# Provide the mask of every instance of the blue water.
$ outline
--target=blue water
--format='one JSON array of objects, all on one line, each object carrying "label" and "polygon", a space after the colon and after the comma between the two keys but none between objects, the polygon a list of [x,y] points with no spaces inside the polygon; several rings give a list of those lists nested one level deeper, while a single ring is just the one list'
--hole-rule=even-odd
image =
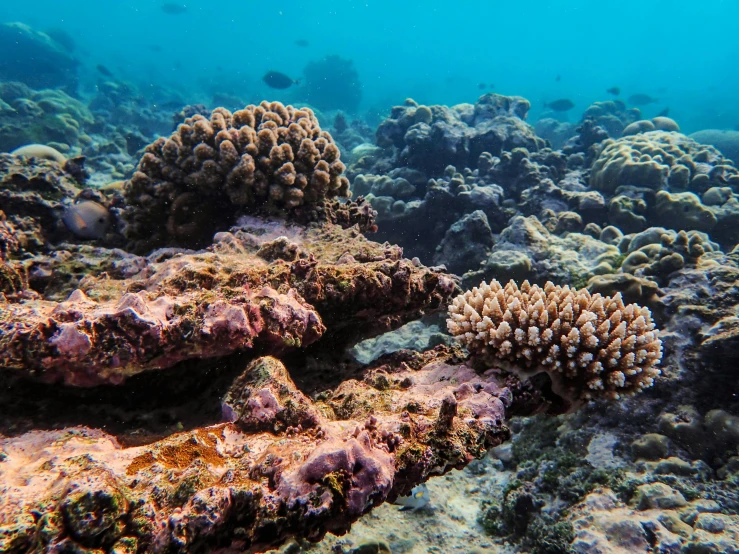
[{"label": "blue water", "polygon": [[[185,14],[164,14],[159,1],[131,0],[39,0],[35,2],[4,1],[0,4],[0,22],[21,21],[39,30],[56,26],[67,30],[78,43],[76,54],[87,67],[81,71],[81,92],[91,91],[98,79],[93,67],[101,62],[119,78],[138,84],[144,90],[153,84],[175,86],[189,102],[220,89],[250,101],[266,99],[300,102],[298,89],[280,91],[267,88],[259,79],[268,70],[278,70],[298,79],[307,63],[333,53],[354,61],[362,87],[361,111],[386,109],[409,96],[425,104],[474,102],[481,93],[478,84],[494,84],[494,93],[525,96],[532,102],[531,121],[537,118],[545,101],[569,97],[576,107],[561,118],[575,121],[593,101],[608,99],[606,88],[620,86],[623,98],[640,92],[660,99],[642,110],[647,118],[667,107],[686,133],[705,128],[732,128],[739,123],[739,106],[735,101],[739,87],[739,36],[736,32],[739,3],[728,0],[672,0],[597,2],[581,0],[512,2],[508,1],[422,2],[372,1],[254,2],[250,0],[188,1]],[[308,48],[294,45],[298,39],[308,40]]]}]

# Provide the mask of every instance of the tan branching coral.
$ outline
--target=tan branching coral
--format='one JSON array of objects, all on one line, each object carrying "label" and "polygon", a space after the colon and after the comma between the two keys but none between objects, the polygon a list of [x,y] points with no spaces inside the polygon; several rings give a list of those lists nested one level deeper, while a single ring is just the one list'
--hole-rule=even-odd
[{"label": "tan branching coral", "polygon": [[633,394],[651,386],[659,373],[658,365],[662,356],[662,344],[648,309],[634,304],[624,305],[620,294],[609,297],[547,283],[543,289],[524,281],[520,288],[512,280],[504,287],[494,279],[490,285],[483,283],[453,300],[449,308],[448,331],[462,341],[472,353],[488,357],[503,368],[530,374],[546,372],[552,380],[555,392],[567,399],[582,400],[604,397],[614,399]]},{"label": "tan branching coral", "polygon": [[169,138],[160,138],[147,147],[135,174],[126,185],[124,194],[128,205],[126,235],[134,241],[144,241],[149,247],[167,244],[191,245],[211,240],[214,230],[227,228],[236,213],[258,207],[290,209],[332,198],[349,196],[349,181],[342,175],[346,166],[340,161],[340,153],[330,134],[322,130],[313,112],[307,108],[299,109],[276,102],[263,102],[232,113],[224,108],[216,108],[208,119],[198,113],[185,120]]}]

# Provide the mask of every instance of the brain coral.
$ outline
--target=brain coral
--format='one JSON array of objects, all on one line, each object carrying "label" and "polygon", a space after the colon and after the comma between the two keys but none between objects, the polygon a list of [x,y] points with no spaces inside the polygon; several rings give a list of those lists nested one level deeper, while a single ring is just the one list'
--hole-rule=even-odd
[{"label": "brain coral", "polygon": [[128,204],[126,236],[135,242],[142,241],[149,247],[165,244],[195,245],[211,239],[212,232],[229,224],[237,212],[262,207],[268,209],[289,209],[339,196],[349,197],[349,182],[342,174],[345,168],[340,159],[340,153],[330,134],[321,130],[318,121],[310,109],[299,109],[276,102],[263,102],[232,113],[224,108],[216,108],[209,118],[196,114],[185,120],[169,138],[160,138],[147,147],[135,174],[126,185],[124,195]]},{"label": "brain coral", "polygon": [[691,191],[701,193],[713,186],[726,186],[739,187],[739,173],[730,160],[725,159],[720,152],[711,146],[702,145],[683,135],[675,132],[652,131],[614,140],[610,139],[603,142],[602,149],[591,169],[590,186],[604,192],[613,192],[620,186],[631,185],[651,188],[656,190],[667,189],[674,191]]},{"label": "brain coral", "polygon": [[662,354],[662,344],[648,309],[634,304],[624,305],[620,294],[609,297],[547,283],[543,289],[524,281],[520,289],[512,280],[504,288],[494,279],[490,286],[485,283],[455,298],[449,308],[448,330],[474,354],[479,354],[506,368],[531,374],[543,371],[549,375],[558,394],[567,399],[583,400],[601,397],[614,399],[633,394],[651,386],[655,377],[661,373],[658,367]]}]

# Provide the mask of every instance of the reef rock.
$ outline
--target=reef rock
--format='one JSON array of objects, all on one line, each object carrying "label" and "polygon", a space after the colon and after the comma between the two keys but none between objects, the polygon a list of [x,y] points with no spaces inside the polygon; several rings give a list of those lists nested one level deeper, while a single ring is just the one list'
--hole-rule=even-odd
[{"label": "reef rock", "polygon": [[239,211],[262,209],[266,211],[287,210],[349,195],[349,181],[342,175],[345,168],[331,135],[321,129],[311,109],[301,110],[275,102],[264,102],[258,106],[251,105],[233,113],[223,108],[214,109],[209,119],[198,114],[186,119],[169,139],[163,137],[148,146],[132,179],[126,183],[124,194],[128,205],[126,234],[134,249],[142,251],[164,245],[201,246],[209,244],[214,231],[228,228]]},{"label": "reef rock", "polygon": [[[358,232],[330,225],[310,229],[245,219],[242,227],[218,235],[216,244],[207,252],[158,252],[148,258],[124,258],[113,271],[84,277],[62,302],[32,298],[13,302],[0,299],[5,316],[0,321],[0,367],[21,370],[44,380],[83,385],[117,382],[142,371],[169,367],[185,359],[216,357],[257,346],[272,352],[313,344],[330,325],[333,341],[346,340],[396,328],[426,310],[437,308],[455,287],[449,278],[401,258],[401,250],[366,241]],[[52,264],[46,271],[58,273]]]},{"label": "reef rock", "polygon": [[0,50],[3,54],[0,64],[0,81],[20,81],[34,88],[65,88],[72,92],[77,86],[76,70],[79,64],[64,48],[50,37],[22,23],[0,23]]},{"label": "reef rock", "polygon": [[0,546],[4,550],[95,548],[117,551],[127,548],[147,552],[194,551],[216,548],[260,553],[294,535],[316,542],[328,532],[342,534],[356,519],[376,505],[406,493],[429,476],[463,466],[509,437],[503,419],[513,395],[495,371],[478,374],[465,365],[449,365],[450,355],[441,350],[427,356],[417,355],[411,366],[388,364],[366,370],[362,379],[347,381],[315,403],[298,390],[280,361],[265,356],[250,363],[223,399],[225,422],[179,433],[143,446],[124,447],[110,434],[82,427],[53,431],[35,431],[16,437],[0,438],[0,480],[5,506],[0,526]]}]

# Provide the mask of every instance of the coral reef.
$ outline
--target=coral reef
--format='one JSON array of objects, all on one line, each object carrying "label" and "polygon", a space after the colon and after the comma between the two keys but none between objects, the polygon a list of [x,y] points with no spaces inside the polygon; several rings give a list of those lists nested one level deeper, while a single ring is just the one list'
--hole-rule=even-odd
[{"label": "coral reef", "polygon": [[583,113],[582,121],[591,120],[593,124],[603,129],[610,138],[617,138],[623,135],[625,127],[640,119],[641,115],[639,108],[627,108],[623,101],[616,100],[611,101],[595,102]]},{"label": "coral reef", "polygon": [[449,228],[436,250],[434,257],[435,263],[446,265],[447,269],[453,273],[463,273],[469,268],[474,268],[487,259],[490,250],[494,244],[494,239],[486,215],[480,209],[463,217]]},{"label": "coral reef", "polygon": [[14,225],[8,221],[4,213],[0,210],[0,294],[12,297],[23,292],[28,287],[27,276],[24,270],[9,259],[11,255],[18,253],[22,248],[19,234]]},{"label": "coral reef", "polygon": [[733,161],[735,166],[739,163],[739,131],[733,130],[728,130],[706,129],[690,134],[689,137],[699,143],[711,145],[721,152],[725,157]]},{"label": "coral reef", "polygon": [[[106,80],[98,83],[95,96],[91,100],[89,104],[90,111],[95,114],[98,119],[104,120],[106,124],[118,127],[123,126],[136,129],[145,136],[165,135],[171,132],[172,126],[174,109],[168,111],[167,107],[179,104],[183,106],[185,102],[179,103],[172,101],[165,103],[165,109],[155,106],[133,85],[129,83],[115,80]],[[175,118],[175,126],[197,113],[208,116],[210,110],[183,111],[180,116]]]},{"label": "coral reef", "polygon": [[520,545],[526,551],[542,554],[557,552],[586,552],[594,549],[604,552],[730,552],[735,549],[739,519],[734,475],[727,475],[722,481],[712,481],[711,468],[702,462],[690,462],[670,454],[677,448],[663,435],[651,433],[634,440],[633,457],[623,443],[633,439],[634,429],[626,433],[603,422],[582,428],[583,417],[535,418],[513,421],[511,426],[515,433],[511,444],[493,450],[509,476],[504,486],[495,487],[492,497],[482,501],[479,521],[491,536]]},{"label": "coral reef", "polygon": [[77,85],[77,69],[79,62],[71,55],[69,51],[46,34],[35,30],[22,23],[2,23],[0,27],[0,49],[4,54],[0,62],[0,81],[20,81],[33,88],[44,88],[61,87],[73,92]]},{"label": "coral reef", "polygon": [[567,155],[579,152],[585,153],[594,144],[598,143],[607,138],[616,138],[621,137],[626,127],[638,120],[641,114],[638,108],[627,108],[623,102],[616,100],[594,103],[586,109],[578,125],[565,122],[560,122],[555,119],[549,118],[540,119],[535,126],[537,135],[549,141],[554,149],[562,149]]},{"label": "coral reef", "polygon": [[321,129],[311,109],[300,110],[274,102],[263,102],[232,113],[220,107],[214,110],[209,119],[197,114],[185,121],[171,137],[159,139],[147,147],[134,176],[127,182],[124,195],[128,204],[126,234],[137,251],[164,245],[201,246],[210,242],[213,232],[224,229],[232,223],[238,210],[273,209],[289,209],[349,194],[349,181],[342,176],[345,166],[340,160],[340,154],[330,135]]},{"label": "coral reef", "polygon": [[356,113],[362,98],[362,85],[357,71],[352,60],[345,59],[335,55],[329,55],[321,60],[308,63],[303,70],[304,82],[301,87],[301,93],[309,104],[321,110],[342,110],[352,113]]},{"label": "coral reef", "polygon": [[551,378],[556,392],[565,399],[577,400],[603,397],[616,399],[639,392],[651,386],[660,372],[658,366],[662,356],[662,346],[649,310],[634,304],[625,305],[619,295],[609,298],[583,290],[576,291],[567,287],[556,287],[550,282],[542,288],[524,281],[520,289],[512,280],[504,288],[495,280],[489,286],[485,283],[453,299],[449,309],[448,330],[474,354],[488,358],[507,367],[520,366],[524,374],[544,372]]},{"label": "coral reef", "polygon": [[528,101],[520,97],[508,97],[495,94],[488,94],[480,97],[476,104],[460,104],[451,108],[444,106],[420,106],[410,98],[403,105],[394,107],[389,118],[382,122],[377,130],[376,142],[379,147],[392,149],[392,166],[404,165],[423,171],[430,177],[439,175],[448,164],[468,168],[484,151],[499,156],[503,151],[521,147],[531,151],[536,151],[545,146],[545,141],[535,135],[532,127],[524,122],[530,106]]},{"label": "coral reef", "polygon": [[28,252],[69,237],[69,233],[61,220],[66,203],[70,203],[80,192],[78,184],[66,169],[78,170],[75,160],[69,160],[62,166],[56,162],[35,157],[15,156],[7,154],[0,154],[0,211],[4,211],[19,229],[36,228],[32,233],[37,239],[26,241],[25,248]]},{"label": "coral reef", "polygon": [[0,152],[9,152],[19,147],[29,144],[43,144],[53,147],[66,155],[78,155],[83,147],[92,141],[84,129],[93,124],[93,116],[84,104],[59,89],[33,90],[23,83],[15,82],[0,83],[0,107],[5,103],[8,108],[0,111]]},{"label": "coral reef", "polygon": [[[463,277],[464,287],[474,286],[483,280],[498,279],[530,280],[534,282],[545,282],[550,279],[572,284],[577,288],[584,287],[592,276],[612,273],[618,269],[622,255],[617,247],[580,232],[567,232],[561,237],[553,233],[534,216],[527,217],[517,216],[510,220],[509,225],[499,234],[492,249],[479,268],[471,268]],[[564,225],[565,217],[551,222],[555,225]]]},{"label": "coral reef", "polygon": [[679,125],[671,118],[662,116],[658,116],[649,120],[638,120],[626,126],[623,130],[623,136],[627,136],[657,130],[671,132],[679,132],[680,130]]},{"label": "coral reef", "polygon": [[[47,381],[59,380],[78,385],[113,384],[142,371],[165,368],[186,359],[207,358],[258,347],[263,351],[277,352],[314,343],[330,325],[334,345],[401,325],[424,310],[437,308],[454,289],[451,279],[402,259],[399,250],[369,242],[356,232],[331,226],[306,231],[280,224],[246,220],[230,233],[220,233],[211,252],[169,254],[155,253],[148,258],[126,257],[99,277],[89,275],[76,282],[72,278],[65,283],[67,290],[54,289],[55,298],[69,294],[63,302],[32,298],[18,302],[3,302],[4,316],[0,322],[0,367],[17,369]],[[85,251],[71,252],[72,260],[60,258],[59,265],[81,264]],[[62,276],[65,270],[51,265],[45,272]]]},{"label": "coral reef", "polygon": [[603,141],[601,150],[591,169],[590,185],[600,191],[611,193],[621,186],[633,185],[658,190],[667,190],[676,192],[691,191],[700,194],[712,187],[728,186],[739,187],[739,172],[714,147],[702,145],[678,133],[659,131],[653,131],[613,140]]},{"label": "coral reef", "polygon": [[534,126],[536,135],[548,141],[551,147],[555,149],[560,149],[566,144],[568,140],[576,134],[576,125],[568,122],[562,122],[550,117],[545,117],[537,121]]},{"label": "coral reef", "polygon": [[[357,158],[353,150],[361,145],[369,145],[374,139],[374,130],[361,119],[353,119],[349,124],[346,114],[339,110],[334,117],[331,133],[335,141],[345,156],[349,165]],[[356,151],[361,152],[361,148]]]}]

